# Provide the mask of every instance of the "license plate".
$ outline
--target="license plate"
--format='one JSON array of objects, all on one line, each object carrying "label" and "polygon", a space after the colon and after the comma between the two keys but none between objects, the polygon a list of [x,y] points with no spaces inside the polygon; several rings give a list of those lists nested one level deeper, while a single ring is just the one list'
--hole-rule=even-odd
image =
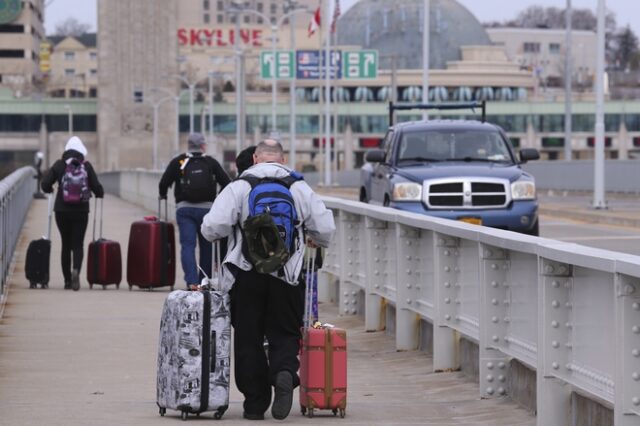
[{"label": "license plate", "polygon": [[482,225],[482,220],[481,218],[471,217],[462,217],[457,220],[464,222],[476,225]]}]

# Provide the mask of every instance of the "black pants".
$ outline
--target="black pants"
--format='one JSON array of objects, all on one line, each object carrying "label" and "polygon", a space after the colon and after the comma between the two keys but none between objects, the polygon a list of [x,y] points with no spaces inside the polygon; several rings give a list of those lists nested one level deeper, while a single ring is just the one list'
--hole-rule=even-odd
[{"label": "black pants", "polygon": [[[264,413],[271,403],[272,387],[276,373],[284,370],[290,372],[293,377],[294,386],[299,386],[299,378],[297,374],[299,363],[298,357],[304,306],[304,283],[294,287],[269,275],[260,274],[253,271],[239,271],[231,293],[231,317],[234,328],[235,374],[236,385],[245,397],[244,411],[253,414]],[[263,346],[265,335],[269,343],[268,360]]]},{"label": "black pants", "polygon": [[65,282],[71,281],[71,269],[80,271],[83,259],[83,247],[85,234],[88,222],[88,212],[55,212],[55,218],[62,241],[61,264]]}]

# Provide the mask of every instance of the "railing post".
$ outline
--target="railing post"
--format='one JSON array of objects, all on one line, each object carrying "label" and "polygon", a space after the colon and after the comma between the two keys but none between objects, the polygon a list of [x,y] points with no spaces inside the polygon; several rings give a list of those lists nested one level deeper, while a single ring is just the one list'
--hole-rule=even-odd
[{"label": "railing post", "polygon": [[459,306],[456,302],[459,298],[459,291],[458,274],[456,270],[459,256],[459,243],[456,238],[435,232],[433,240],[435,260],[434,288],[435,318],[433,329],[433,371],[443,371],[449,369],[455,369],[459,368],[458,349],[458,337],[453,327],[457,320]]},{"label": "railing post", "polygon": [[557,424],[566,424],[570,415],[571,387],[559,379],[563,370],[567,368],[568,358],[570,331],[573,326],[567,311],[559,308],[561,303],[565,303],[571,299],[570,294],[573,284],[572,269],[571,265],[556,262],[542,258],[539,261],[539,275],[538,319],[538,337],[537,394],[537,425],[542,426]]},{"label": "railing post", "polygon": [[481,303],[480,310],[479,374],[480,392],[483,397],[503,396],[509,393],[508,385],[509,359],[498,348],[506,342],[507,336],[507,326],[509,322],[510,292],[508,291],[507,272],[510,266],[507,250],[480,244],[480,299]]},{"label": "railing post", "polygon": [[339,309],[340,315],[356,315],[361,309],[358,305],[360,288],[354,282],[357,278],[357,274],[359,263],[360,233],[360,217],[354,214],[342,211],[340,215],[338,231],[341,235],[340,240],[339,258],[341,263],[339,277],[340,281],[339,297]]},{"label": "railing post", "polygon": [[365,297],[365,331],[379,331],[385,328],[385,316],[383,312],[385,308],[384,299],[380,295],[384,288],[384,238],[380,236],[387,226],[386,222],[369,217],[365,217],[365,286],[366,290]]},{"label": "railing post", "polygon": [[397,350],[413,350],[418,349],[419,345],[420,318],[416,310],[415,284],[417,280],[416,275],[420,273],[412,267],[412,260],[414,256],[419,256],[419,231],[404,225],[397,224],[396,229],[397,250],[390,255],[395,256],[396,272],[396,342]]},{"label": "railing post", "polygon": [[616,295],[615,309],[616,313],[616,342],[615,346],[616,356],[614,418],[614,425],[619,426],[630,426],[638,424],[640,412],[640,279],[616,273],[615,281]]}]

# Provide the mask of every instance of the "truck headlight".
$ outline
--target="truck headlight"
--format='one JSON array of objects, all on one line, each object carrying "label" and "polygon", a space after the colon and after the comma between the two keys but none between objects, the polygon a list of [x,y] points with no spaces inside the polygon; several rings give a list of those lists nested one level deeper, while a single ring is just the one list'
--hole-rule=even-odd
[{"label": "truck headlight", "polygon": [[532,200],[536,198],[536,194],[535,183],[532,181],[521,180],[521,181],[512,182],[511,186],[512,200]]},{"label": "truck headlight", "polygon": [[392,196],[393,201],[420,201],[422,196],[422,185],[417,183],[409,182],[400,183],[394,184]]}]

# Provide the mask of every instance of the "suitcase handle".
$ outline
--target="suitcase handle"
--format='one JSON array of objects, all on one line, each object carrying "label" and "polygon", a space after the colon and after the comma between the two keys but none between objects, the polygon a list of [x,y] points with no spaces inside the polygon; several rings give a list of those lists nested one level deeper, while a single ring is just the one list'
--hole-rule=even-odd
[{"label": "suitcase handle", "polygon": [[311,322],[312,313],[313,311],[311,306],[313,299],[313,272],[315,268],[316,248],[308,250],[306,257],[306,262],[305,293],[305,301],[303,322],[303,326],[306,330],[308,328],[312,325]]},{"label": "suitcase handle", "polygon": [[[93,231],[93,241],[96,241],[96,220],[98,213],[98,199],[96,196],[94,204]],[[103,200],[104,199],[100,198],[100,219],[99,238],[102,238],[103,232]]]},{"label": "suitcase handle", "polygon": [[[161,206],[162,198],[158,198],[158,216],[159,220],[162,220],[161,210]],[[166,198],[164,198],[165,204],[165,221],[169,222],[168,221],[168,199]]]},{"label": "suitcase handle", "polygon": [[51,232],[52,218],[52,214],[54,202],[54,198],[53,193],[48,195],[48,218],[47,229],[46,238],[47,240],[51,240]]}]

